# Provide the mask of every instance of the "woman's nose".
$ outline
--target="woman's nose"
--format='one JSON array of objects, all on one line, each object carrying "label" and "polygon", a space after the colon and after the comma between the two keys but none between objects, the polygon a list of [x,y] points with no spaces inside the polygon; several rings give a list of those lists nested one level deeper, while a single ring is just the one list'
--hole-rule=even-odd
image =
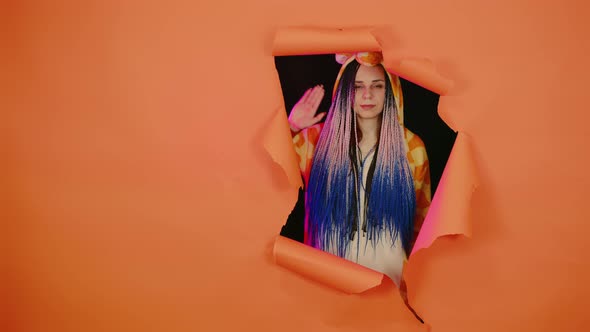
[{"label": "woman's nose", "polygon": [[363,94],[363,98],[366,99],[370,99],[372,96],[370,89],[364,89]]}]

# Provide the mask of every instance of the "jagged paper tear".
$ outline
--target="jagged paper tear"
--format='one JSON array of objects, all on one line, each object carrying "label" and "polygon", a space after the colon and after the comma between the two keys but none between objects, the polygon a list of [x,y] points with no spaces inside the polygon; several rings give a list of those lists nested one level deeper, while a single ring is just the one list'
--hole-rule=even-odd
[{"label": "jagged paper tear", "polygon": [[465,134],[459,132],[445,168],[429,210],[410,256],[419,250],[430,247],[437,238],[446,235],[460,235],[471,236],[471,224],[469,220],[470,203],[472,194],[477,186],[478,179],[469,147],[468,138]]},{"label": "jagged paper tear", "polygon": [[265,149],[276,163],[282,168],[286,175],[290,184],[294,187],[300,188],[303,184],[298,165],[296,152],[293,147],[292,138],[289,127],[286,112],[283,107],[276,111],[264,134],[263,144]]},{"label": "jagged paper tear", "polygon": [[[283,28],[276,32],[273,50],[274,56],[364,51],[382,51],[387,70],[439,94],[441,101],[454,85],[452,81],[441,76],[432,62],[426,59],[404,58],[396,58],[396,47],[387,41],[388,30],[381,28],[377,29],[361,28],[356,29],[294,28]],[[453,128],[459,133],[433,200],[430,211],[425,220],[412,253],[429,247],[438,237],[453,234],[472,235],[469,214],[471,197],[477,183],[477,174],[468,145],[468,137],[457,128]],[[285,238],[279,236],[275,242],[273,253],[277,264],[316,281],[348,293],[359,293],[379,285],[383,278],[382,274]],[[285,111],[281,109],[277,113],[265,134],[264,147],[271,156],[284,170],[291,184],[297,188],[301,186],[301,179]]]}]

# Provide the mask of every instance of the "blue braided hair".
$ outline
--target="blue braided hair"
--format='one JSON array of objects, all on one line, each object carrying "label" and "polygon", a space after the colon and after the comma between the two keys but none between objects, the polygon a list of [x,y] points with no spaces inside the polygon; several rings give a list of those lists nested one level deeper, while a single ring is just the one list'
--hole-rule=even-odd
[{"label": "blue braided hair", "polygon": [[[331,248],[339,257],[345,257],[351,240],[358,229],[359,210],[358,203],[358,194],[360,185],[357,181],[359,172],[357,161],[357,147],[359,139],[356,124],[356,116],[353,110],[355,94],[354,84],[356,75],[360,65],[357,61],[352,61],[344,69],[315,149],[306,195],[306,211],[308,227],[309,245],[327,251]],[[413,224],[416,202],[413,179],[406,153],[404,130],[398,119],[395,98],[390,80],[386,79],[386,90],[379,137],[372,164],[369,169],[366,188],[365,223],[362,227],[367,233],[373,245],[378,244],[385,230],[394,240],[399,236],[405,252],[409,254],[413,231]]]}]

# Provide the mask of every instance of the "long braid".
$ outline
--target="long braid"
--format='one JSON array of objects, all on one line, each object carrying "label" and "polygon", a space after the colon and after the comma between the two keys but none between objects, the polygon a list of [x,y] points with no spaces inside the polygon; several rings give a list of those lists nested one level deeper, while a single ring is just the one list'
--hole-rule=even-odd
[{"label": "long braid", "polygon": [[[311,245],[320,249],[334,248],[339,256],[345,257],[355,221],[358,217],[356,210],[357,203],[354,165],[350,159],[350,150],[352,144],[353,120],[354,85],[340,85],[337,90],[315,150],[309,181],[306,209],[308,214],[311,239]],[[354,80],[359,64],[357,63],[346,70],[343,74],[343,80],[348,81]]]},{"label": "long braid", "polygon": [[[374,244],[378,242],[384,229],[395,239],[398,235],[405,250],[409,253],[412,234],[416,202],[412,173],[408,161],[403,129],[397,118],[397,109],[391,87],[387,87],[386,92],[378,149],[375,160],[375,169],[367,196],[368,206],[366,218],[368,235]],[[389,79],[385,84],[390,85]]]}]

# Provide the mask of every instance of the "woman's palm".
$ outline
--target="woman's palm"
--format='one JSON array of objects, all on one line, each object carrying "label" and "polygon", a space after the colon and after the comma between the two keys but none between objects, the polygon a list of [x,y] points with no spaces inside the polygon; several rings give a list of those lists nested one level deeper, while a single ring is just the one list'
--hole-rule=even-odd
[{"label": "woman's palm", "polygon": [[317,110],[325,94],[323,86],[316,86],[307,90],[298,102],[294,106],[289,116],[289,123],[292,131],[297,132],[308,127],[312,126],[322,120],[322,118],[327,114],[324,112],[316,115]]}]

